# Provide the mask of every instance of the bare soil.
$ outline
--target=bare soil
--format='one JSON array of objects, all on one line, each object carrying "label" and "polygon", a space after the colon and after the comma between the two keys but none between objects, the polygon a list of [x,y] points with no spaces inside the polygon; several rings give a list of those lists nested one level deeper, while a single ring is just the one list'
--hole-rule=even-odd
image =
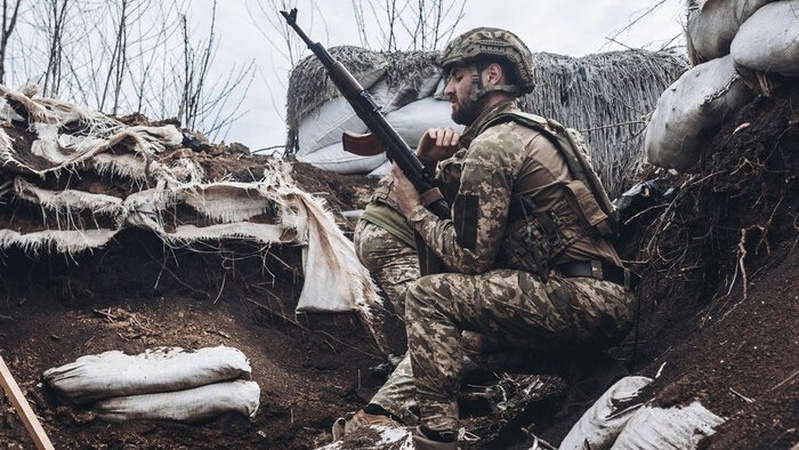
[{"label": "bare soil", "polygon": [[[0,269],[0,352],[57,449],[174,449],[251,448],[308,449],[331,442],[330,427],[337,416],[360,408],[386,377],[381,356],[354,314],[294,314],[301,287],[300,248],[282,247],[260,250],[238,244],[192,249],[169,249],[149,233],[128,229],[106,248],[70,258],[46,252],[34,257],[14,250],[3,254]],[[761,97],[724,125],[696,176],[673,179],[683,187],[675,203],[656,207],[627,225],[621,246],[625,258],[643,273],[637,328],[614,353],[636,373],[652,376],[662,373],[645,394],[661,405],[681,405],[696,399],[728,421],[702,447],[714,449],[791,449],[799,440],[799,195],[799,85],[787,83],[770,97]],[[240,348],[251,360],[253,378],[261,387],[261,407],[253,423],[232,413],[198,425],[157,422],[106,423],[90,412],[62,405],[41,383],[42,371],[76,360],[79,356],[117,349],[133,354],[155,346],[179,346],[190,349],[222,344]],[[523,428],[556,445],[579,416],[557,421],[552,417],[562,396],[556,387],[510,417],[475,407],[466,423],[482,440],[465,448],[528,448],[532,441]],[[374,181],[361,176],[341,176],[295,163],[295,178],[305,190],[323,195],[335,211],[362,208]],[[242,179],[258,172],[263,157],[221,151],[207,158],[206,165]],[[34,448],[9,402],[0,395],[0,443],[9,448]],[[341,217],[341,226],[349,233],[353,227]],[[734,133],[743,122],[751,125]]]}]

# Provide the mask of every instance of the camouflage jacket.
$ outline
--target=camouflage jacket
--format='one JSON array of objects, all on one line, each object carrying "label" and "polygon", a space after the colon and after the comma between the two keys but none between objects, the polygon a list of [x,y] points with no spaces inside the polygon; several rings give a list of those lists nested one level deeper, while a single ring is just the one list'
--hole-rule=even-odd
[{"label": "camouflage jacket", "polygon": [[[463,148],[438,165],[437,178],[445,187],[444,191],[452,191],[452,185],[457,186],[457,192],[451,200],[451,220],[441,220],[421,206],[414,209],[407,219],[451,271],[475,274],[498,268],[508,268],[501,251],[510,219],[509,212],[512,200],[522,194],[532,197],[539,211],[547,211],[565,196],[563,186],[573,179],[563,158],[549,140],[538,132],[514,122],[508,122],[486,128],[491,119],[500,113],[519,110],[514,101],[501,103],[484,112],[461,136]],[[582,236],[551,263],[559,264],[571,261],[599,259],[621,265],[620,260],[612,245],[601,238]]]},{"label": "camouflage jacket", "polygon": [[400,211],[393,194],[393,184],[394,180],[393,175],[389,174],[380,180],[377,187],[370,198],[370,202],[366,207],[361,220],[374,224],[384,229],[411,247],[415,248],[413,230]]}]

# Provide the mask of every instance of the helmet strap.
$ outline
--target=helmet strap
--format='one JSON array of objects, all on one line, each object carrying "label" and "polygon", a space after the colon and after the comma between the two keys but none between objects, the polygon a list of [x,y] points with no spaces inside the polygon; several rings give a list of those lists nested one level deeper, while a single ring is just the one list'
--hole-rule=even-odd
[{"label": "helmet strap", "polygon": [[481,97],[491,92],[498,91],[506,92],[517,97],[519,94],[519,88],[515,85],[508,85],[506,84],[490,86],[484,86],[482,82],[478,68],[476,63],[472,63],[470,67],[472,80],[472,89],[470,93],[470,99],[476,102]]},{"label": "helmet strap", "polygon": [[470,66],[472,81],[472,88],[470,94],[470,99],[475,102],[483,95],[487,92],[484,88],[477,65],[476,63],[472,63]]},{"label": "helmet strap", "polygon": [[484,94],[485,93],[496,91],[500,91],[509,93],[515,96],[519,96],[519,88],[515,85],[508,85],[504,84],[502,85],[496,85],[482,88]]}]

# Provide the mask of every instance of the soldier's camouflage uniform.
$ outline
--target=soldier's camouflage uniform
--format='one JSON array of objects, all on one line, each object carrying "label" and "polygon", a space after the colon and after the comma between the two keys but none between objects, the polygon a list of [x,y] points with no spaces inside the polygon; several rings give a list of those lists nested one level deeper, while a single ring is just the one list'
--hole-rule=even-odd
[{"label": "soldier's camouflage uniform", "polygon": [[[419,263],[413,235],[413,231],[401,213],[391,195],[392,176],[388,175],[380,181],[363,215],[356,225],[354,240],[356,253],[363,265],[368,269],[400,318],[404,318],[406,292],[410,283],[420,278]],[[405,424],[414,424],[418,419],[410,410],[416,404],[414,380],[407,352],[387,381],[369,402],[380,406],[395,415]]]},{"label": "soldier's camouflage uniform", "polygon": [[[598,352],[621,340],[630,328],[632,293],[620,284],[589,277],[564,277],[556,267],[575,261],[599,261],[618,266],[621,262],[613,247],[602,238],[578,230],[579,224],[566,222],[559,224],[574,241],[550,260],[546,281],[531,268],[521,270],[512,259],[513,243],[508,243],[508,231],[520,219],[511,206],[522,194],[532,200],[536,213],[546,213],[564,204],[565,184],[572,181],[566,163],[548,139],[536,131],[514,122],[484,127],[490,119],[503,112],[518,111],[515,102],[507,101],[487,110],[464,132],[461,142],[464,147],[451,158],[439,163],[439,175],[458,174],[460,179],[457,194],[452,202],[452,220],[441,220],[420,205],[408,215],[408,221],[452,272],[425,276],[410,285],[405,303],[409,353],[423,425],[432,430],[449,432],[458,430],[458,412],[455,400],[463,364],[463,330],[477,332],[483,339],[475,350],[489,352],[499,348],[525,355],[527,371],[549,374],[554,359],[563,358],[564,353],[576,354]],[[488,354],[474,359],[514,366],[519,359]]]},{"label": "soldier's camouflage uniform", "polygon": [[368,269],[400,317],[404,317],[404,301],[408,283],[418,279],[420,275],[419,264],[412,230],[389,195],[392,179],[388,176],[380,181],[377,189],[356,226],[353,239],[357,256],[362,264]]}]

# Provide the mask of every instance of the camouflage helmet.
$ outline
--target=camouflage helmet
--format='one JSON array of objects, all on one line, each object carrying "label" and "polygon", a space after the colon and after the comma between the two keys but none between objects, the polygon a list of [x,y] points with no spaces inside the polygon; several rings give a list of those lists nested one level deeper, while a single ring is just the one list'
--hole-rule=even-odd
[{"label": "camouflage helmet", "polygon": [[507,61],[515,71],[517,83],[514,93],[521,95],[531,92],[535,86],[536,82],[535,70],[532,64],[532,53],[519,37],[507,30],[497,28],[479,27],[462,34],[451,41],[442,52],[439,62],[445,72],[449,71],[453,65],[473,63],[485,59],[497,59]]}]

